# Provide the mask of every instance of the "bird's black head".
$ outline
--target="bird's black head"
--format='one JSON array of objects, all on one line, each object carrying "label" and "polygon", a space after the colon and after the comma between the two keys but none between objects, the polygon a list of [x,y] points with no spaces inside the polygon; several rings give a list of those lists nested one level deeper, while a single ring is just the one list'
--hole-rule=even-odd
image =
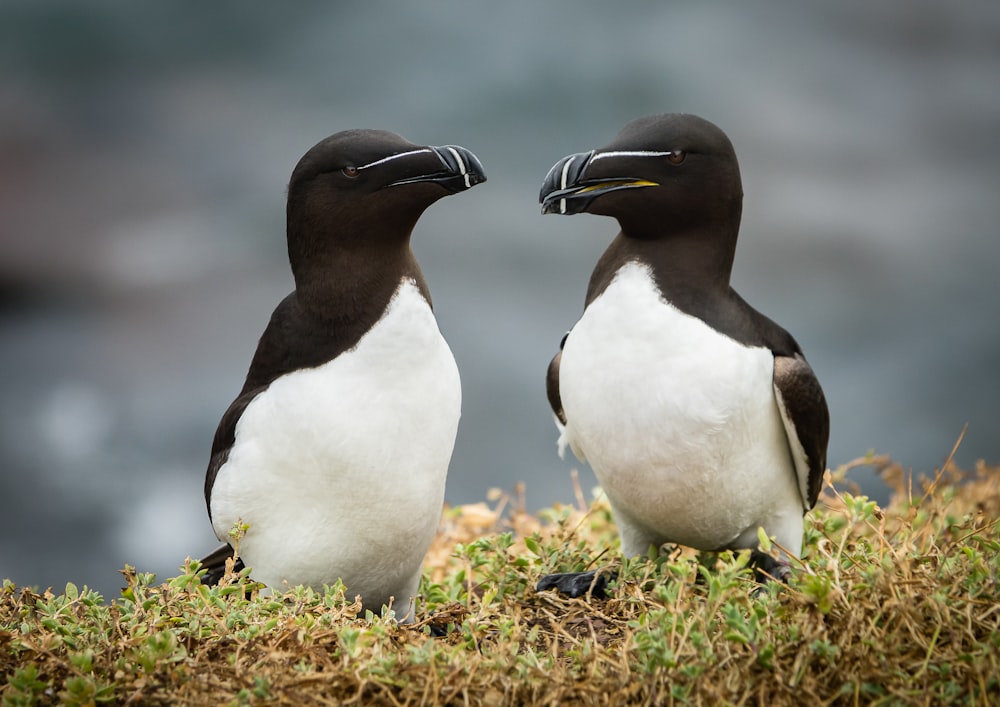
[{"label": "bird's black head", "polygon": [[379,130],[350,130],[337,133],[319,142],[304,155],[294,169],[289,186],[289,194],[320,185],[335,194],[348,194],[354,199],[394,187],[421,184],[435,185],[440,188],[422,191],[431,201],[451,193],[460,192],[486,180],[481,163],[470,151],[458,146],[433,147],[416,145],[391,132]]},{"label": "bird's black head", "polygon": [[288,186],[287,227],[289,258],[298,282],[307,271],[330,270],[332,260],[346,261],[353,252],[360,258],[372,248],[380,249],[379,256],[388,255],[387,245],[408,246],[410,233],[424,210],[440,198],[466,190],[487,180],[477,157],[465,148],[454,146],[437,147],[416,145],[391,132],[379,130],[349,130],[337,133],[319,142],[302,157],[294,169]]},{"label": "bird's black head", "polygon": [[697,116],[686,114],[663,114],[636,119],[627,124],[607,147],[567,156],[555,164],[545,178],[540,195],[543,213],[573,214],[585,212],[617,218],[625,235],[641,238],[658,238],[670,233],[713,224],[729,225],[738,230],[742,201],[742,188],[737,158],[728,137],[715,125]]},{"label": "bird's black head", "polygon": [[431,147],[414,144],[393,133],[379,130],[350,130],[331,135],[306,152],[294,169],[289,184],[286,214],[288,254],[299,300],[315,310],[326,309],[335,298],[340,312],[349,309],[345,302],[365,303],[378,291],[380,300],[392,294],[402,275],[423,282],[409,243],[411,232],[425,209],[440,198],[471,188],[486,179],[481,163],[470,151],[458,146]]},{"label": "bird's black head", "polygon": [[288,190],[288,216],[290,229],[295,221],[306,220],[313,224],[337,225],[346,237],[351,229],[367,232],[376,221],[380,233],[402,230],[405,237],[422,212],[431,204],[444,196],[466,190],[486,180],[481,163],[470,151],[458,146],[433,147],[416,145],[391,132],[378,130],[348,130],[333,135],[318,143],[301,158],[292,174]]}]

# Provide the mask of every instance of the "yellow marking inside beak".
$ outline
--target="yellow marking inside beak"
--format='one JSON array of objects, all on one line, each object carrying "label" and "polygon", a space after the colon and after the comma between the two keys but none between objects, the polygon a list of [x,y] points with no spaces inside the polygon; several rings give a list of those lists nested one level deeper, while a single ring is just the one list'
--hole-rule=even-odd
[{"label": "yellow marking inside beak", "polygon": [[581,194],[604,189],[617,188],[636,187],[659,186],[658,183],[646,180],[634,180],[630,181],[614,181],[602,182],[584,187],[575,193]]}]

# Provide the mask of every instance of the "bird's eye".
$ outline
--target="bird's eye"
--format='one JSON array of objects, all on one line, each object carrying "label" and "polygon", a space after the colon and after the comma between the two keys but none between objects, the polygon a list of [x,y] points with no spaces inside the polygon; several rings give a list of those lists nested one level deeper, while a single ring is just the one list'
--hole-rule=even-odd
[{"label": "bird's eye", "polygon": [[684,162],[686,157],[686,153],[682,150],[673,150],[667,154],[667,159],[671,164],[678,165]]},{"label": "bird's eye", "polygon": [[351,165],[347,165],[341,170],[344,175],[349,178],[356,178],[359,173],[359,169],[355,166]]}]

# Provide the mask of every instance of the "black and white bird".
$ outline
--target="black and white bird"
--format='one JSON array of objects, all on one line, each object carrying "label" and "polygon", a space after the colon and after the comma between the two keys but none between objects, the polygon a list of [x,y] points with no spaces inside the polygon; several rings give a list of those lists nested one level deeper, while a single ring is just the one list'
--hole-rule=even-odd
[{"label": "black and white bird", "polygon": [[[758,550],[760,528],[796,557],[801,551],[804,513],[817,501],[825,468],[829,426],[828,409],[819,383],[793,336],[745,302],[729,285],[740,223],[743,193],[737,159],[729,138],[714,124],[689,114],[665,114],[641,118],[628,123],[608,146],[562,159],[547,174],[540,195],[543,213],[572,214],[585,212],[617,218],[621,230],[599,260],[589,282],[584,311],[548,368],[547,392],[560,429],[560,454],[568,446],[591,466],[610,503],[625,556],[644,556],[651,548],[670,542],[702,550],[751,549],[760,574],[783,578],[788,574],[788,557],[775,561]],[[569,573],[544,577],[538,586],[578,596],[589,589],[595,573]]]},{"label": "black and white bird", "polygon": [[205,559],[208,582],[218,581],[232,552],[230,532],[237,524],[248,527],[238,541],[238,554],[255,579],[272,587],[307,585],[318,588],[342,579],[349,597],[361,595],[363,606],[376,612],[390,603],[401,620],[412,620],[422,561],[436,531],[460,414],[460,380],[454,358],[437,325],[428,288],[410,246],[411,233],[424,210],[439,199],[468,189],[486,180],[480,161],[465,148],[419,146],[387,131],[351,129],[320,141],[303,156],[292,173],[287,196],[287,248],[296,289],[276,307],[256,349],[242,390],[224,414],[215,434],[205,485],[205,497],[215,534],[228,544]]}]

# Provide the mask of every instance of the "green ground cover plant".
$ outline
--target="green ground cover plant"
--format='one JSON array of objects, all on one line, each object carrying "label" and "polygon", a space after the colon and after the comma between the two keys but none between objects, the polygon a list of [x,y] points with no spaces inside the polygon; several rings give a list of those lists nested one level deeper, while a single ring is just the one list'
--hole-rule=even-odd
[{"label": "green ground cover plant", "polygon": [[[356,616],[359,606],[337,585],[321,593],[302,588],[269,594],[243,572],[210,589],[199,582],[197,562],[187,562],[179,575],[164,581],[126,567],[121,597],[108,598],[70,583],[58,591],[21,588],[6,580],[0,590],[0,697],[3,705],[63,704],[279,704],[492,705],[515,704],[1000,704],[1000,466],[961,472],[948,463],[930,479],[914,479],[887,459],[869,455],[830,473],[819,505],[807,518],[804,556],[787,585],[756,585],[745,553],[702,555],[669,547],[645,561],[618,560],[613,520],[604,499],[559,506],[529,515],[519,495],[493,494],[488,502],[447,509],[426,563],[418,622],[399,626],[390,614]],[[606,566],[620,571],[606,598],[570,599],[532,589],[542,573]],[[850,490],[850,469],[873,464],[894,492],[886,508]]]}]

